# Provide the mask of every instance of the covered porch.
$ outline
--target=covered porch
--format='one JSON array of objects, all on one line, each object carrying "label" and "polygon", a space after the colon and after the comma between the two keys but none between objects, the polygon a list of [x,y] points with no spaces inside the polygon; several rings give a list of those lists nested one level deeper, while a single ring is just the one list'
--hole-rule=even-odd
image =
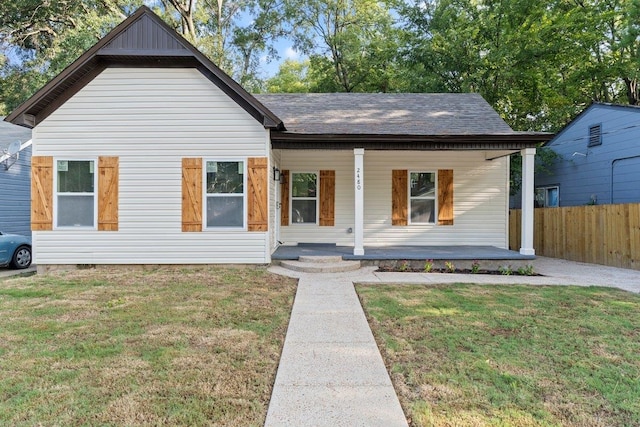
[{"label": "covered porch", "polygon": [[346,260],[373,261],[424,261],[428,260],[439,261],[505,261],[530,261],[535,259],[535,255],[529,255],[506,249],[490,246],[416,246],[412,245],[392,246],[365,246],[363,255],[354,255],[353,246],[344,246],[333,244],[302,243],[295,245],[278,247],[272,255],[272,261],[295,260],[302,256],[339,256]]}]

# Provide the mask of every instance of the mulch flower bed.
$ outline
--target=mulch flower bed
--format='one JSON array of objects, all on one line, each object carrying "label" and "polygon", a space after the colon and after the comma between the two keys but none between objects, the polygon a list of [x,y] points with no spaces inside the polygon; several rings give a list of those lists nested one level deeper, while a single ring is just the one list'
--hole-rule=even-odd
[{"label": "mulch flower bed", "polygon": [[442,268],[434,268],[429,271],[423,270],[425,269],[405,267],[407,268],[397,267],[381,266],[375,271],[380,272],[396,272],[419,273],[432,273],[455,274],[466,274],[489,275],[502,275],[525,276],[543,276],[540,274],[532,271],[522,272],[515,270],[508,271],[506,270],[489,270],[483,269],[474,271],[470,269],[457,269],[452,271]]}]

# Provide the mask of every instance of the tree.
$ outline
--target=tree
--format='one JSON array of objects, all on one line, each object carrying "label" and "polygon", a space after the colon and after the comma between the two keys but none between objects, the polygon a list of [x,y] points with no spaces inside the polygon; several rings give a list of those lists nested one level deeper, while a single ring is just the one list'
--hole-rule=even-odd
[{"label": "tree", "polygon": [[131,14],[143,3],[151,7],[171,26],[184,36],[221,68],[250,90],[261,87],[259,57],[264,54],[268,57],[277,56],[272,42],[288,33],[287,19],[283,19],[284,7],[282,0],[240,0],[232,2],[224,0],[84,0],[25,0],[17,2],[0,2],[0,100],[0,113],[7,113],[62,70],[127,16]]},{"label": "tree", "polygon": [[398,42],[397,35],[389,9],[389,5],[376,0],[295,0],[290,3],[290,15],[294,26],[297,30],[295,34],[296,47],[310,57],[310,74],[315,76],[318,85],[313,91],[341,91],[345,92],[362,91],[386,92],[394,89],[395,57]]},{"label": "tree", "polygon": [[309,66],[309,60],[302,61],[296,61],[291,59],[287,59],[280,65],[278,73],[274,76],[266,81],[266,91],[272,93],[302,93],[309,92],[309,81],[307,77]]}]

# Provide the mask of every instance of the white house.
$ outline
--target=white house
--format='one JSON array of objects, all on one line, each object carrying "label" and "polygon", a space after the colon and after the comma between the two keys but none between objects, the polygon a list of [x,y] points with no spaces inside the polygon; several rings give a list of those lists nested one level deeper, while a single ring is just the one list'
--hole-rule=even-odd
[{"label": "white house", "polygon": [[[353,255],[363,255],[367,247],[399,245],[456,247],[460,245],[508,247],[508,209],[509,155],[519,151],[525,156],[524,187],[533,188],[533,157],[536,145],[551,138],[546,134],[514,132],[480,96],[473,94],[328,94],[250,95],[148,9],[143,6],[6,118],[10,122],[33,128],[32,189],[32,227],[37,265],[80,264],[140,264],[267,263],[278,246],[306,243],[329,243],[353,247]],[[524,201],[522,254],[532,255],[533,197]]]}]

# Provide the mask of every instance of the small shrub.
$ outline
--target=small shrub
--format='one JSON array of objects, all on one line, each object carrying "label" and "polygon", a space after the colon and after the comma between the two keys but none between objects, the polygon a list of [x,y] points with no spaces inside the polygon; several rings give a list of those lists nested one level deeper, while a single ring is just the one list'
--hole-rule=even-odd
[{"label": "small shrub", "polygon": [[513,271],[511,266],[509,265],[507,266],[503,266],[499,267],[499,271],[502,275],[506,275],[507,276],[511,275]]},{"label": "small shrub", "polygon": [[446,261],[445,264],[445,268],[448,273],[454,273],[456,270],[456,268],[454,264],[450,261]]},{"label": "small shrub", "polygon": [[433,260],[426,260],[424,266],[424,272],[428,273],[432,272],[434,265]]},{"label": "small shrub", "polygon": [[399,268],[399,271],[404,272],[408,271],[409,269],[409,262],[406,260],[402,262]]},{"label": "small shrub", "polygon": [[476,274],[479,273],[480,268],[480,264],[479,261],[475,260],[474,260],[471,265],[471,272],[472,274]]},{"label": "small shrub", "polygon": [[530,276],[534,275],[534,270],[533,265],[528,265],[518,268],[518,274],[526,276]]}]

